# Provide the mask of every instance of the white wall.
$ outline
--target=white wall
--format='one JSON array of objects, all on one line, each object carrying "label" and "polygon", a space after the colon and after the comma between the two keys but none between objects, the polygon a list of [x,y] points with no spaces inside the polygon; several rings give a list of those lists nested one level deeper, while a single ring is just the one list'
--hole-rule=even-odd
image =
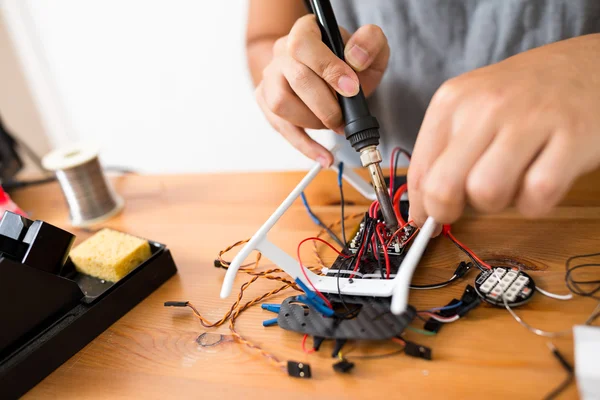
[{"label": "white wall", "polygon": [[70,140],[93,140],[101,144],[103,164],[125,166],[145,172],[161,173],[236,170],[262,170],[307,168],[311,163],[287,144],[266,122],[254,102],[253,92],[246,67],[244,44],[246,0],[0,0],[5,3],[18,1],[25,23],[36,35],[47,66],[48,76],[56,82],[55,88],[68,113],[65,132],[52,132],[50,139],[55,145]]}]

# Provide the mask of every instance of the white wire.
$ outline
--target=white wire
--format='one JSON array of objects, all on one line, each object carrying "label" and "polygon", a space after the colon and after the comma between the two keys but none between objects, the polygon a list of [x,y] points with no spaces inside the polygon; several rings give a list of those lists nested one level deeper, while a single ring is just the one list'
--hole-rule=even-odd
[{"label": "white wire", "polygon": [[536,286],[536,290],[547,297],[559,300],[570,300],[573,298],[573,294],[571,293],[565,295],[561,295],[549,292],[543,289],[542,289],[538,286]]},{"label": "white wire", "polygon": [[[531,332],[539,336],[551,338],[568,335],[572,333],[572,329],[554,332],[545,331],[532,326],[527,323],[512,310],[508,304],[506,298],[504,290],[501,295],[504,305],[506,309],[517,322]],[[584,324],[588,325],[592,322],[596,315],[596,313],[600,311],[600,303],[599,303]],[[500,281],[501,276],[497,275],[497,271],[495,268],[493,271],[494,276]],[[559,296],[561,295],[555,295],[549,292],[543,293],[546,292],[538,288],[540,292],[546,295],[551,294],[549,295]],[[548,296],[554,298],[556,297]]]},{"label": "white wire", "polygon": [[428,316],[440,322],[447,323],[455,322],[456,321],[460,318],[459,315],[456,315],[452,317],[448,318],[439,317],[432,313],[428,314]]}]

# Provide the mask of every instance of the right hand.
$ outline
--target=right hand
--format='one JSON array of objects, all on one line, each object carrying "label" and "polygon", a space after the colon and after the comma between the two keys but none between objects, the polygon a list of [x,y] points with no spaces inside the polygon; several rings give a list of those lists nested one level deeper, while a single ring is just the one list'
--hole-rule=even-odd
[{"label": "right hand", "polygon": [[258,103],[270,124],[296,148],[308,157],[319,162],[326,168],[332,164],[333,158],[329,151],[309,137],[303,129],[320,129],[327,128],[343,135],[344,120],[335,94],[349,97],[356,95],[359,90],[359,81],[365,96],[369,96],[379,84],[387,66],[390,52],[387,39],[380,27],[373,25],[367,25],[360,28],[352,35],[340,27],[345,44],[345,57],[347,64],[335,55],[321,40],[321,33],[314,15],[307,15],[297,20],[288,36],[276,40],[273,49],[273,58],[263,72],[263,79],[256,89],[255,94]]}]

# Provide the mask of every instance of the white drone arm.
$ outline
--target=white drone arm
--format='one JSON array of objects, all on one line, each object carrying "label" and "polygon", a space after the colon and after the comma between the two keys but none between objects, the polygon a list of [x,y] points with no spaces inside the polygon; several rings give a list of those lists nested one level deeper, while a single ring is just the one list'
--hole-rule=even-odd
[{"label": "white drone arm", "polygon": [[[397,276],[392,280],[378,279],[358,279],[354,280],[346,278],[318,275],[308,270],[304,271],[312,283],[319,291],[329,293],[339,293],[347,295],[386,297],[392,296],[391,311],[395,314],[400,314],[406,309],[408,302],[408,292],[413,273],[427,245],[435,227],[435,222],[429,218],[415,239],[400,266]],[[301,269],[299,262],[277,246],[268,240],[267,235],[270,230],[321,170],[321,165],[317,163],[291,192],[276,210],[235,257],[227,270],[220,294],[221,298],[227,298],[231,293],[235,277],[243,261],[255,250],[260,252],[294,279],[299,279],[309,285]],[[364,196],[372,200],[376,199],[375,193],[371,186],[350,168],[345,168],[342,174],[344,179]],[[332,168],[338,171],[337,160]]]}]

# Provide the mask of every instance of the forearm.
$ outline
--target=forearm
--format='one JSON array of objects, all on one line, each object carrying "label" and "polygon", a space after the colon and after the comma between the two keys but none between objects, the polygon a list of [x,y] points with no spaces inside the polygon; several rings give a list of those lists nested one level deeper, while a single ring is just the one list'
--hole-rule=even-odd
[{"label": "forearm", "polygon": [[262,73],[264,69],[271,61],[273,57],[273,46],[278,37],[264,37],[250,42],[246,45],[246,54],[248,66],[251,75],[252,81],[255,87],[262,81]]},{"label": "forearm", "polygon": [[248,11],[248,22],[246,34],[246,43],[247,61],[248,65],[254,85],[256,86],[262,81],[262,73],[265,67],[269,64],[273,57],[273,46],[277,39],[287,35],[296,21],[307,13],[302,0],[250,0]]}]

